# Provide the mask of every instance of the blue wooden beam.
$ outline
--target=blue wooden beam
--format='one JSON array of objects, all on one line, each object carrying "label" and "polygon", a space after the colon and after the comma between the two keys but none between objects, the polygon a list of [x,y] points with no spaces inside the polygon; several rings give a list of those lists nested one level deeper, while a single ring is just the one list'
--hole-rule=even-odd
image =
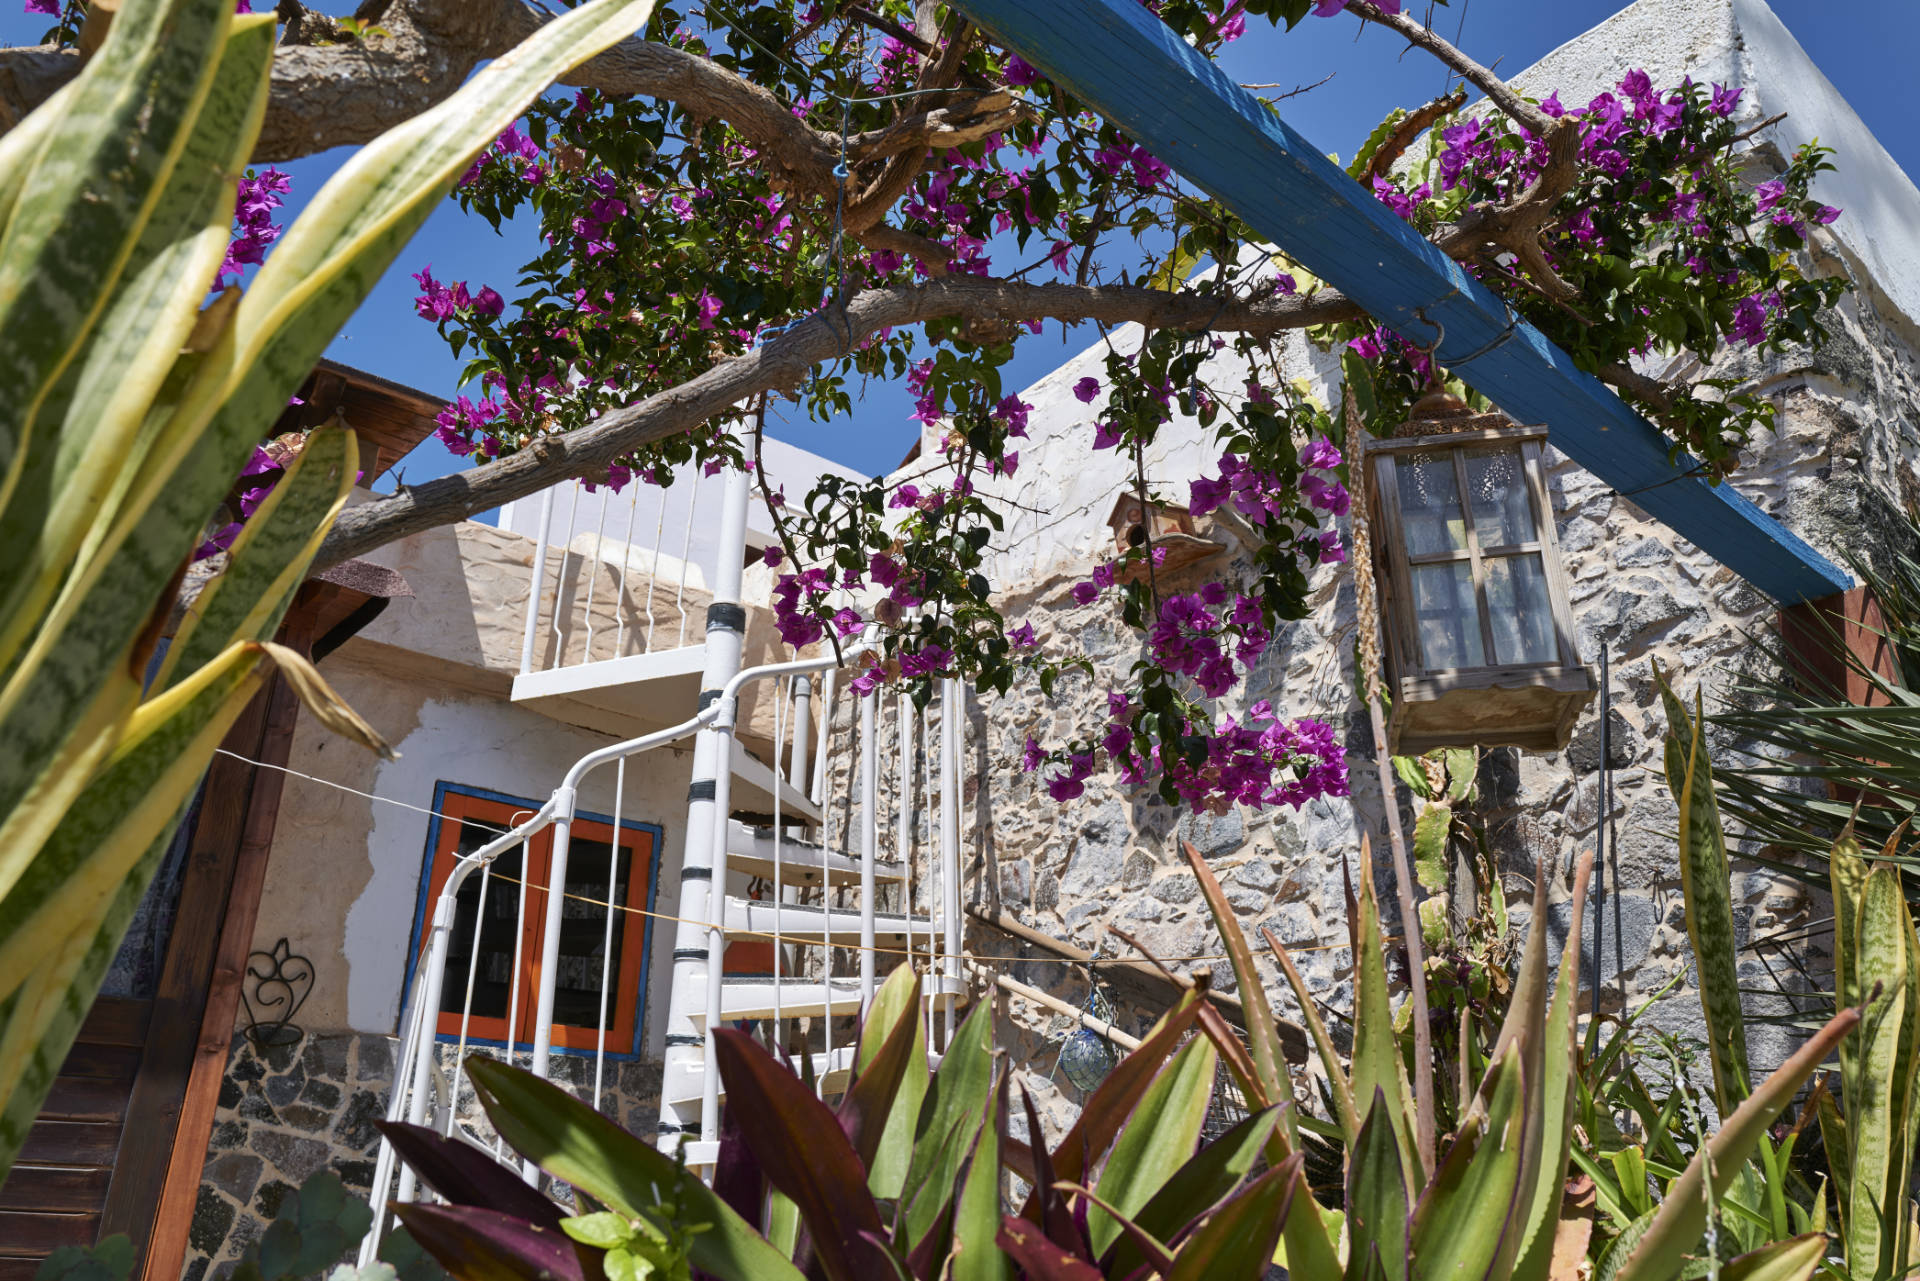
[{"label": "blue wooden beam", "polygon": [[[1419,340],[1435,332],[1416,312],[1445,327],[1441,364],[1481,351],[1507,330],[1508,313],[1500,300],[1176,35],[1137,0],[955,0],[956,6],[1010,49],[1086,102],[1194,184],[1232,208],[1248,225],[1392,329]],[[1555,447],[1778,602],[1791,603],[1822,597],[1852,586],[1850,577],[1732,488],[1691,475],[1693,460],[1668,461],[1669,440],[1539,332],[1523,322],[1509,338],[1455,371],[1517,422],[1547,424]]]}]

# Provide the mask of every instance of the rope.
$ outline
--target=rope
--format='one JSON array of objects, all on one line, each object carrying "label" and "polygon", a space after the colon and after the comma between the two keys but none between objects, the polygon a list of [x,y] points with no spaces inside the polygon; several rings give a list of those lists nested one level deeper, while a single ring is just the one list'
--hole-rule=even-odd
[{"label": "rope", "polygon": [[1358,632],[1356,645],[1359,668],[1357,674],[1364,698],[1372,700],[1380,687],[1380,654],[1377,598],[1375,588],[1367,489],[1368,469],[1363,447],[1369,436],[1350,395],[1345,404],[1348,427],[1347,440],[1358,464],[1349,470],[1351,540]]},{"label": "rope", "polygon": [[[505,834],[508,830],[482,823],[467,816],[451,814],[364,791],[291,768],[255,760],[223,748],[216,753],[259,767],[275,770],[363,798],[429,816],[443,818],[495,834]],[[627,905],[563,890],[563,899],[667,922],[690,924],[711,929],[712,922]],[[981,955],[969,952],[966,956],[976,961],[1009,964],[1034,964],[1091,965],[1093,961],[1075,961],[1062,958],[1009,955]],[[805,946],[822,946],[900,956],[922,956],[928,952],[879,946],[868,948],[856,943],[811,944]],[[1165,963],[1184,963],[1230,961],[1230,954],[1218,953],[1155,958]],[[727,932],[733,937],[798,942],[795,935],[767,931],[739,930]],[[1344,943],[1289,948],[1292,954],[1336,950],[1349,946]],[[527,887],[529,883],[496,870],[489,873],[492,881]],[[547,886],[531,885],[536,892],[547,893]],[[1390,944],[1400,940],[1391,938],[1384,940]]]}]

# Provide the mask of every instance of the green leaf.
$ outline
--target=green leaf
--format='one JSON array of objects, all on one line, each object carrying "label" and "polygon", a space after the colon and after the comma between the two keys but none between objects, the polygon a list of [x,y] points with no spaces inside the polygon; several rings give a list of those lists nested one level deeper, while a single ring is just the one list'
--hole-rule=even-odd
[{"label": "green leaf", "polygon": [[[1114,1145],[1096,1189],[1101,1200],[1132,1219],[1183,1165],[1193,1158],[1212,1095],[1217,1059],[1212,1043],[1198,1036],[1177,1052],[1145,1092]],[[1121,1226],[1106,1210],[1095,1208],[1089,1212],[1088,1233],[1095,1256],[1105,1253],[1121,1234]]]},{"label": "green leaf", "polygon": [[[911,965],[902,964],[889,976],[876,1000],[861,1037],[855,1077],[835,1113],[864,1168],[871,1170],[884,1133],[893,1128],[892,1115],[905,1113],[896,1103],[901,1084],[917,1056],[924,1076],[925,1052],[924,1024],[920,1017],[920,977]],[[887,996],[886,1010],[879,1009],[880,996]]]},{"label": "green leaf", "polygon": [[548,1082],[493,1059],[475,1055],[465,1065],[492,1126],[514,1150],[606,1206],[637,1219],[665,1204],[678,1205],[691,1221],[713,1225],[693,1238],[690,1257],[694,1266],[724,1281],[800,1281],[801,1273],[688,1169]]},{"label": "green leaf", "polygon": [[899,1197],[908,1173],[920,1111],[930,1086],[924,1022],[919,1016],[919,984],[911,966],[902,965],[894,971],[876,994],[862,1029],[857,1070],[863,1074],[884,1046],[890,1030],[901,1018],[912,1024],[911,1043],[875,1150],[869,1162],[869,1187],[876,1197],[890,1199]]},{"label": "green leaf", "polygon": [[634,1233],[632,1222],[623,1216],[610,1211],[565,1218],[559,1224],[562,1231],[573,1240],[602,1249],[610,1249],[628,1240]]},{"label": "green leaf", "polygon": [[1265,1174],[1212,1214],[1180,1247],[1166,1281],[1257,1281],[1264,1277],[1293,1204],[1307,1198],[1300,1172],[1303,1158],[1298,1153]]},{"label": "green leaf", "polygon": [[1360,1124],[1356,1111],[1351,1084],[1342,1059],[1315,1005],[1310,991],[1278,938],[1270,928],[1263,927],[1263,933],[1299,1004],[1334,1099],[1335,1118],[1340,1124],[1342,1135],[1349,1145],[1357,1140]]},{"label": "green leaf", "polygon": [[1905,1271],[1904,1249],[1910,1201],[1912,1086],[1915,1062],[1915,972],[1920,963],[1913,941],[1913,927],[1897,866],[1882,863],[1868,875],[1859,907],[1855,963],[1856,982],[1881,994],[1867,1003],[1852,1063],[1856,1079],[1849,1093],[1851,1111],[1847,1117],[1852,1146],[1848,1171],[1852,1197],[1846,1217],[1846,1252],[1850,1268],[1863,1275],[1896,1276]]},{"label": "green leaf", "polygon": [[1820,1266],[1825,1256],[1828,1239],[1824,1233],[1811,1233],[1778,1242],[1740,1256],[1729,1262],[1720,1274],[1722,1281],[1807,1281]]},{"label": "green leaf", "polygon": [[960,1173],[961,1190],[955,1206],[952,1234],[952,1281],[1009,1281],[1010,1270],[1007,1258],[995,1245],[1001,1221],[1000,1188],[1000,1133],[997,1118],[1005,1114],[1009,1073],[1003,1072],[991,1106],[994,1116],[985,1119],[979,1130],[969,1162]]},{"label": "green leaf", "polygon": [[1408,1187],[1418,1187],[1413,1135],[1385,969],[1385,950],[1370,858],[1363,848],[1359,879],[1355,1011],[1351,1090],[1362,1127],[1375,1104],[1386,1106],[1393,1125]]},{"label": "green leaf", "polygon": [[1415,879],[1432,894],[1447,891],[1449,881],[1447,861],[1448,842],[1453,820],[1453,811],[1450,805],[1430,802],[1422,811],[1416,820],[1414,833]]},{"label": "green leaf", "polygon": [[[1270,1107],[1253,1113],[1184,1163],[1134,1217],[1135,1223],[1156,1240],[1171,1240],[1237,1188],[1259,1163],[1279,1120],[1279,1107]],[[1138,1248],[1125,1239],[1116,1240],[1103,1264],[1107,1276],[1128,1277],[1143,1261]]]},{"label": "green leaf", "polygon": [[932,1230],[953,1194],[961,1165],[984,1116],[993,1081],[991,1049],[992,1021],[991,1002],[982,1002],[970,1011],[948,1047],[920,1109],[908,1173],[901,1192],[905,1202],[903,1243],[911,1250]]}]

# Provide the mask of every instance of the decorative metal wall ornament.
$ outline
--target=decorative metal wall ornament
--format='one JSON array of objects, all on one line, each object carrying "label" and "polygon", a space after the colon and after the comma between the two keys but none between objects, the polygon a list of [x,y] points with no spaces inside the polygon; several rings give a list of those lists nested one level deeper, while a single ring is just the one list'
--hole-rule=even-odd
[{"label": "decorative metal wall ornament", "polygon": [[295,1044],[305,1033],[292,1020],[310,994],[314,983],[314,969],[309,958],[291,952],[289,940],[283,936],[270,951],[256,951],[250,954],[241,987],[241,996],[249,1021],[244,1032],[256,1049]]},{"label": "decorative metal wall ornament", "polygon": [[[1096,1031],[1083,1023],[1063,1040],[1054,1069],[1084,1093],[1092,1093],[1120,1062],[1121,1053],[1105,1033]],[[1107,1024],[1112,1024],[1114,1011],[1093,975],[1091,961],[1088,965],[1089,990],[1085,1008],[1087,1014]]]}]

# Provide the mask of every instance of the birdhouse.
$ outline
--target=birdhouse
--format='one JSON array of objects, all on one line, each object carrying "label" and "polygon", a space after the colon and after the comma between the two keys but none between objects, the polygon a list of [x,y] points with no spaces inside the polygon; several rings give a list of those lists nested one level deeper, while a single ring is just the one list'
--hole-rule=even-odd
[{"label": "birdhouse", "polygon": [[1374,530],[1376,573],[1392,704],[1387,739],[1397,755],[1453,746],[1511,746],[1538,751],[1564,749],[1580,712],[1598,691],[1594,675],[1579,659],[1542,460],[1546,428],[1517,426],[1498,413],[1479,413],[1449,394],[1422,397],[1395,436],[1368,442],[1363,455]]},{"label": "birdhouse", "polygon": [[[1116,501],[1108,522],[1113,531],[1116,555],[1123,555],[1131,549],[1144,544],[1150,534],[1155,549],[1162,552],[1157,566],[1160,571],[1172,572],[1224,551],[1223,545],[1200,535],[1198,522],[1186,508],[1171,504],[1155,503],[1142,504],[1136,494],[1124,493]],[[1144,564],[1130,564],[1121,571],[1122,582],[1146,575]]]}]

